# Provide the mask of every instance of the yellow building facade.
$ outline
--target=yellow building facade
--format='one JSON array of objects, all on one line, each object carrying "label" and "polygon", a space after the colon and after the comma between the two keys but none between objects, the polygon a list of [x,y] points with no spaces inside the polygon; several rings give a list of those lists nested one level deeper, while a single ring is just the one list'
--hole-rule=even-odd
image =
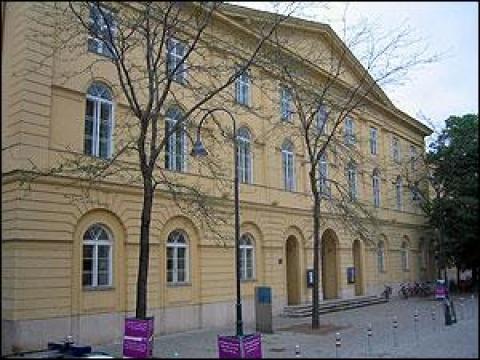
[{"label": "yellow building facade", "polygon": [[[49,43],[35,43],[28,35],[40,30],[28,17],[36,10],[34,3],[4,3],[2,9],[2,353],[45,347],[47,342],[70,335],[78,342],[96,344],[120,340],[122,336],[124,317],[134,313],[142,198],[142,186],[111,180],[98,180],[85,198],[83,184],[71,175],[37,177],[25,187],[23,174],[33,163],[42,168],[54,167],[60,153],[84,153],[87,147],[93,155],[114,150],[120,136],[113,131],[109,150],[105,150],[98,136],[86,141],[85,123],[89,105],[106,108],[113,125],[120,127],[121,115],[127,108],[125,99],[112,89],[117,81],[112,67],[99,67],[93,76],[80,76],[70,81],[62,81],[60,74],[79,64],[61,61],[61,56],[45,60],[38,71],[38,59],[47,52]],[[424,139],[432,130],[380,99],[366,111],[357,111],[354,116],[357,145],[366,160],[358,176],[356,193],[359,201],[373,209],[378,225],[374,242],[368,242],[348,228],[341,219],[324,209],[322,219],[321,299],[344,298],[381,293],[384,285],[432,278],[433,260],[428,249],[426,220],[405,189],[398,209],[392,181],[397,175],[392,157],[392,139],[398,142],[399,150],[405,157],[413,145],[418,153],[424,152]],[[274,314],[280,313],[285,305],[309,302],[312,294],[306,283],[307,270],[313,268],[312,205],[304,148],[301,142],[292,138],[293,188],[286,190],[282,159],[283,143],[291,130],[288,125],[275,127],[268,135],[264,117],[240,112],[237,117],[238,127],[248,129],[251,159],[248,177],[240,187],[240,209],[243,261],[242,297],[244,321],[254,321],[254,286],[272,286]],[[222,246],[201,221],[182,212],[167,192],[157,192],[151,219],[148,313],[155,316],[155,334],[162,334],[190,329],[229,325],[235,322],[235,288],[234,245],[230,238]],[[214,179],[202,173],[199,162],[188,156],[190,150],[186,144],[186,166],[179,170],[185,181],[200,182],[210,189],[210,197],[219,200],[223,207],[233,208],[231,184],[223,189],[213,185]],[[244,22],[253,12],[232,7],[215,21],[213,31],[226,38],[249,33]],[[267,96],[257,87],[252,87],[249,97],[269,118],[281,120],[278,93]],[[282,24],[281,31],[292,39],[322,37],[325,27],[299,21]],[[373,207],[371,173],[375,166],[385,169],[378,178],[379,207]],[[345,177],[344,168],[330,159],[328,175],[341,180]],[[225,167],[231,170],[231,143],[215,150],[224,156]],[[372,160],[368,140],[371,127],[376,128],[377,152]],[[347,270],[355,266],[356,283],[347,283]],[[260,80],[269,76],[252,66],[253,77]],[[100,84],[110,92],[102,95],[95,84]],[[233,226],[227,226],[221,231],[233,234]]]}]

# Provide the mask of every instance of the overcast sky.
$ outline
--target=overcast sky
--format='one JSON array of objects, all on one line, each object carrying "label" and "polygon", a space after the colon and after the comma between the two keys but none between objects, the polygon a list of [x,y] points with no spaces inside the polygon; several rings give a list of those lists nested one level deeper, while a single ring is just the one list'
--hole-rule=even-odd
[{"label": "overcast sky", "polygon": [[[444,55],[440,61],[426,66],[411,73],[406,83],[400,86],[384,87],[385,92],[399,109],[421,121],[419,111],[432,120],[436,127],[443,127],[445,119],[450,115],[462,115],[468,113],[478,113],[478,2],[349,2],[347,13],[347,24],[353,24],[364,18],[370,21],[374,21],[385,31],[399,26],[403,23],[414,29],[417,36],[421,37],[432,53],[443,53]],[[308,19],[328,23],[339,33],[340,19],[346,3],[330,2],[322,4],[313,2],[305,3],[303,12]],[[272,10],[268,2],[231,2],[240,5],[265,10]]]}]

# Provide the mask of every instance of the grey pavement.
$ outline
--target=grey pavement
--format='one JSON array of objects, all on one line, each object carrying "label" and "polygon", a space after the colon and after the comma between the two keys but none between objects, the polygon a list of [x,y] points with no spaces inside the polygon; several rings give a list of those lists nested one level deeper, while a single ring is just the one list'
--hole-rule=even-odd
[{"label": "grey pavement", "polygon": [[[274,318],[274,334],[262,334],[263,358],[295,358],[295,345],[299,345],[301,358],[336,358],[335,333],[340,332],[341,345],[338,349],[338,356],[343,358],[360,357],[390,358],[394,357],[437,358],[478,358],[478,297],[472,298],[470,294],[463,296],[463,307],[460,296],[454,296],[453,300],[458,322],[449,326],[445,325],[442,301],[420,298],[400,299],[395,297],[387,303],[320,315],[320,329],[317,334],[310,331],[310,318],[295,319],[278,316]],[[230,328],[198,330],[159,336],[155,336],[154,357],[165,358],[218,358],[216,340],[218,335],[234,335],[235,323]],[[95,350],[106,351],[117,357],[122,357],[122,343],[95,346]],[[367,346],[367,329],[370,322],[372,329],[370,347]],[[254,324],[246,324],[245,333],[254,332]],[[392,317],[397,316],[398,326],[394,335]],[[415,330],[414,314],[416,309],[419,315]],[[432,310],[435,311],[435,322],[432,318]]]}]

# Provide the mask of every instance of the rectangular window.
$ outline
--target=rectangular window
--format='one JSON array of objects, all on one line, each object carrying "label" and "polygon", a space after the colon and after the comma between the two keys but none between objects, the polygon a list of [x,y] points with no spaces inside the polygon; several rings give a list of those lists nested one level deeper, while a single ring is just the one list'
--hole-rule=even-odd
[{"label": "rectangular window", "polygon": [[87,41],[88,51],[98,54],[113,58],[112,44],[117,32],[117,27],[112,12],[102,7],[101,9],[96,5],[90,5],[89,24],[90,27],[89,32],[89,36]]},{"label": "rectangular window", "polygon": [[412,145],[411,147],[410,145],[410,153],[411,171],[414,172],[415,170],[415,164],[417,160],[417,152],[416,147]]},{"label": "rectangular window", "polygon": [[374,203],[374,207],[379,208],[380,206],[380,189],[379,178],[376,176],[374,176],[373,179],[373,187]]},{"label": "rectangular window", "polygon": [[320,106],[315,116],[316,116],[316,127],[318,132],[323,135],[327,134],[327,125],[328,113],[325,107],[326,106]]},{"label": "rectangular window", "polygon": [[251,81],[249,76],[247,72],[244,72],[236,79],[235,84],[235,96],[236,102],[242,105],[249,106],[250,104],[250,83]]},{"label": "rectangular window", "polygon": [[400,143],[398,138],[394,136],[393,138],[392,136],[392,154],[393,160],[398,163],[399,163],[401,158],[400,149]]},{"label": "rectangular window", "polygon": [[167,68],[168,74],[172,76],[172,79],[177,82],[184,84],[186,81],[186,61],[182,59],[184,59],[186,52],[186,48],[184,44],[177,40],[170,37],[167,41]]},{"label": "rectangular window", "polygon": [[319,169],[319,189],[320,193],[326,197],[330,197],[330,188],[329,188],[327,180],[328,176],[328,163],[325,155],[320,158]]},{"label": "rectangular window", "polygon": [[357,184],[356,173],[356,169],[352,167],[348,169],[348,187],[350,200],[354,201],[357,197]]},{"label": "rectangular window", "polygon": [[371,155],[376,155],[377,153],[377,129],[372,127],[370,129],[370,149]]},{"label": "rectangular window", "polygon": [[355,136],[354,121],[350,117],[346,117],[345,119],[344,136],[345,138],[344,143],[347,145],[354,145],[355,143]]},{"label": "rectangular window", "polygon": [[280,91],[280,101],[281,119],[284,121],[291,121],[292,117],[292,113],[291,106],[292,97],[291,90],[285,87],[282,87]]},{"label": "rectangular window", "polygon": [[166,125],[165,129],[166,135],[164,136],[168,136],[166,152],[165,157],[165,167],[170,170],[174,171],[183,172],[186,170],[186,135],[185,130],[180,127],[176,129],[175,128],[177,121],[167,118],[165,123]]},{"label": "rectangular window", "polygon": [[284,179],[284,184],[285,190],[290,191],[294,191],[295,189],[294,172],[294,165],[293,154],[290,152],[283,151],[282,154],[283,167]]}]

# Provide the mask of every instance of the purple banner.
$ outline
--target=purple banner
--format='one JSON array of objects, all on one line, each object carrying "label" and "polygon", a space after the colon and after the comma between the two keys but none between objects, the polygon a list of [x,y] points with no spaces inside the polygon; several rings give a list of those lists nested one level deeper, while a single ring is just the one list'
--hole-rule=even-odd
[{"label": "purple banner", "polygon": [[126,318],[125,321],[123,347],[123,355],[127,357],[138,358],[143,358],[152,357],[153,353],[154,327],[154,318],[152,317],[146,319]]},{"label": "purple banner", "polygon": [[256,358],[262,359],[261,334],[251,334],[243,337],[231,336],[218,336],[217,345],[218,343],[218,353],[220,359],[234,359],[247,358],[251,359]]},{"label": "purple banner", "polygon": [[242,339],[243,357],[244,358],[249,358],[247,359],[256,358],[261,359],[262,357],[261,338],[261,334],[257,333],[259,334],[254,334],[246,336]]},{"label": "purple banner", "polygon": [[230,359],[241,358],[241,352],[240,339],[235,336],[220,336],[220,334],[217,338],[218,352],[220,359]]}]

